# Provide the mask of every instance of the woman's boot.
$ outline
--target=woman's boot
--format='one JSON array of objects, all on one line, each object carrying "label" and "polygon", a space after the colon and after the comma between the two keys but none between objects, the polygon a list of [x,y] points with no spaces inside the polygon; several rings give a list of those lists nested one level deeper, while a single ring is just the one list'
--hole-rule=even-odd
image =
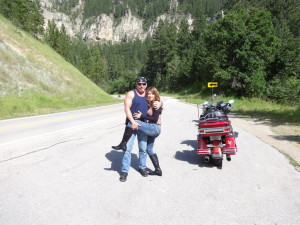
[{"label": "woman's boot", "polygon": [[116,146],[112,146],[113,149],[117,150],[121,150],[126,151],[126,145],[128,141],[133,133],[133,132],[132,128],[130,128],[126,126],[123,136],[122,140],[120,144]]},{"label": "woman's boot", "polygon": [[155,175],[162,176],[162,173],[161,168],[160,168],[158,159],[157,154],[154,154],[149,156],[153,164],[155,169],[154,171],[149,173],[149,175]]}]

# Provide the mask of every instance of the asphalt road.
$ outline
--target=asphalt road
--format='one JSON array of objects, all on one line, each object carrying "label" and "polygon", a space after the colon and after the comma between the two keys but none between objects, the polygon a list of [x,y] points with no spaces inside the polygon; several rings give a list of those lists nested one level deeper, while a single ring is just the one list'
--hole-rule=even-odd
[{"label": "asphalt road", "polygon": [[[138,151],[136,142],[132,154],[132,163],[127,182],[121,183],[118,179],[123,152],[110,149],[112,145],[118,144],[123,133],[125,117],[122,104],[48,115],[0,121],[0,225],[7,225],[125,225],[181,225],[185,224],[264,225],[293,225],[300,224],[300,173],[295,170],[284,156],[275,149],[233,124],[234,130],[240,133],[237,140],[238,152],[231,162],[224,160],[222,169],[205,163],[195,154],[198,110],[196,106],[179,102],[171,98],[164,98],[162,134],[157,138],[155,147],[163,172],[163,177],[154,176],[142,177],[138,172]],[[153,168],[148,158],[147,164],[149,168]]]}]

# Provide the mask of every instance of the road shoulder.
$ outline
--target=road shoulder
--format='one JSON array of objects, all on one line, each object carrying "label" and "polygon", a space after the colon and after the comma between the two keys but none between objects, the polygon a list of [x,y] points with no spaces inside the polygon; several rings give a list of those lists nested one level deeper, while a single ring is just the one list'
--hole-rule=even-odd
[{"label": "road shoulder", "polygon": [[[231,114],[230,117],[233,127],[238,127],[243,129],[253,135],[257,136],[262,140],[275,148],[287,156],[291,162],[295,167],[297,171],[300,171],[299,165],[300,163],[300,155],[299,128],[298,126],[294,126],[290,124],[273,124],[269,121],[245,116],[241,116],[233,114]],[[293,163],[293,159],[298,165],[298,166]]]}]

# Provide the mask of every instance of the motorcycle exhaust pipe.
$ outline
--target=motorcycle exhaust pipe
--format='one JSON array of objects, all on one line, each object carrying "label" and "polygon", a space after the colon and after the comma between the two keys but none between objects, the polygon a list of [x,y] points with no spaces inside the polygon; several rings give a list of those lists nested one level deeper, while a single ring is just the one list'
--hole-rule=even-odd
[{"label": "motorcycle exhaust pipe", "polygon": [[205,163],[209,162],[209,156],[205,156],[204,158],[204,162],[207,162]]},{"label": "motorcycle exhaust pipe", "polygon": [[231,156],[229,155],[226,156],[227,161],[231,161]]}]

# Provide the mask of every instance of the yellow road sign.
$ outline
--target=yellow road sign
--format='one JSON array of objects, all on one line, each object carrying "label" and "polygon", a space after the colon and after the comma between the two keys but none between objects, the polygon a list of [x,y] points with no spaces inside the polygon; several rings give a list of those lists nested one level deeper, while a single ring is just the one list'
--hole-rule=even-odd
[{"label": "yellow road sign", "polygon": [[209,88],[218,87],[218,82],[208,82],[208,86]]}]

